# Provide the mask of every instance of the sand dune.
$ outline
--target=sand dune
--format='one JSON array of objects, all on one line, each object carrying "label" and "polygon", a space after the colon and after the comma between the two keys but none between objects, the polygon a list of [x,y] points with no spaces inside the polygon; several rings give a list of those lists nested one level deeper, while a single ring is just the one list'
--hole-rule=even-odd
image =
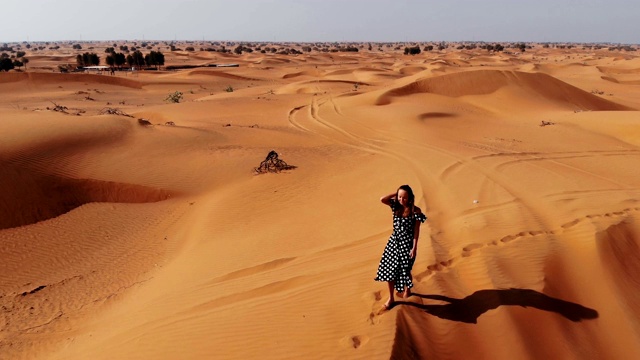
[{"label": "sand dune", "polygon": [[2,208],[5,212],[1,214],[0,229],[22,226],[57,217],[85,204],[96,202],[135,203],[155,202],[165,200],[172,195],[168,192],[136,185],[111,182],[106,182],[89,179],[71,179],[45,174],[40,174],[19,168],[4,166],[5,173],[1,185],[3,190],[11,193],[3,194],[2,198],[10,200],[10,202],[3,202]]},{"label": "sand dune", "polygon": [[421,93],[429,93],[452,97],[458,97],[474,95],[489,95],[504,87],[513,87],[542,96],[551,101],[564,103],[588,110],[629,110],[627,107],[598,97],[565,83],[545,74],[534,74],[515,71],[511,72],[491,70],[479,70],[445,75],[419,80],[396,89],[383,93],[377,101],[375,105],[384,105],[390,103],[392,97],[404,96]]},{"label": "sand dune", "polygon": [[[1,115],[0,182],[0,359],[205,359],[209,358],[502,359],[631,359],[640,357],[640,283],[636,280],[640,261],[640,178],[636,170],[640,155],[638,59],[633,53],[534,47],[523,53],[489,53],[481,49],[432,51],[409,57],[390,50],[353,53],[309,53],[293,56],[252,53],[243,55],[181,51],[167,53],[167,65],[200,64],[204,61],[238,63],[240,68],[141,71],[134,75],[58,74],[41,70],[74,58],[47,50],[33,56],[27,72],[0,73]],[[392,229],[389,209],[377,200],[406,182],[416,191],[416,202],[430,218],[422,229],[414,271],[414,297],[398,300],[392,309],[385,312],[386,284],[373,282],[380,255]],[[272,149],[296,169],[256,176],[254,169]],[[104,108],[115,108],[131,116],[99,115]],[[184,94],[179,104],[164,100],[176,90]],[[68,107],[68,112],[53,111],[51,102]],[[113,45],[96,43],[96,49]]]},{"label": "sand dune", "polygon": [[140,88],[144,85],[138,81],[121,77],[116,77],[91,74],[71,74],[49,73],[30,73],[14,73],[4,74],[0,79],[0,84],[14,82],[25,81],[36,84],[57,84],[73,82],[74,83],[86,83],[103,84],[134,88]]}]

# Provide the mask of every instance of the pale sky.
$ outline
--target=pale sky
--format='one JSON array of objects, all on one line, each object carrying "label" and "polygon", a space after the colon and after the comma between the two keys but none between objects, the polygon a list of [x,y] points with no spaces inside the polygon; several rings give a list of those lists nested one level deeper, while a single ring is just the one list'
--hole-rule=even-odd
[{"label": "pale sky", "polygon": [[588,42],[640,43],[640,0],[486,0],[482,1],[462,0],[262,0],[67,0],[6,0],[0,8],[0,42],[74,40],[213,40],[301,42],[326,41],[489,41]]}]

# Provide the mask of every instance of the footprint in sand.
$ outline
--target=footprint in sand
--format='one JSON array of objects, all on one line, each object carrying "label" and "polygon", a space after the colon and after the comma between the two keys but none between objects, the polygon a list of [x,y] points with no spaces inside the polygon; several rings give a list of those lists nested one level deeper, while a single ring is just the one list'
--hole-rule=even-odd
[{"label": "footprint in sand", "polygon": [[368,343],[368,337],[364,336],[352,336],[351,339],[353,347],[354,348],[358,348],[365,344],[367,341]]},{"label": "footprint in sand", "polygon": [[506,236],[499,240],[502,242],[505,243],[512,241],[516,239],[516,236],[511,235],[507,235],[509,236]]},{"label": "footprint in sand", "polygon": [[357,335],[353,336],[348,336],[341,339],[340,342],[344,345],[354,349],[357,349],[363,346],[369,341],[369,337],[365,336],[360,336]]},{"label": "footprint in sand", "polygon": [[474,243],[468,245],[463,248],[463,252],[466,253],[470,253],[474,250],[481,248],[485,245],[482,244]]},{"label": "footprint in sand", "polygon": [[574,226],[580,222],[580,219],[576,219],[572,221],[564,224],[560,226],[564,229]]}]

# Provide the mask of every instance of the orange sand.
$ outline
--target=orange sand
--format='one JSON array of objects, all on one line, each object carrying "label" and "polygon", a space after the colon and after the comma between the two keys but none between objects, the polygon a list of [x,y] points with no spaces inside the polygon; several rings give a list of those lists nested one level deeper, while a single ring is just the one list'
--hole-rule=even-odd
[{"label": "orange sand", "polygon": [[[631,359],[640,357],[640,115],[640,58],[632,54],[606,51],[544,49],[540,45],[522,54],[446,50],[405,56],[398,52],[316,53],[294,56],[253,53],[240,56],[202,52],[167,53],[167,64],[239,63],[240,68],[213,68],[106,75],[53,73],[51,68],[75,59],[69,48],[32,57],[28,72],[0,73],[0,164],[0,359],[324,359],[328,358],[461,359]],[[414,273],[415,295],[386,312],[380,309],[386,298],[386,284],[373,281],[380,256],[391,230],[390,212],[377,199],[407,182],[430,219],[423,227]],[[272,148],[296,170],[256,176],[252,171]],[[134,117],[98,114],[106,107],[118,108]],[[182,90],[184,102],[167,104],[166,95]],[[68,107],[70,115],[51,111],[54,103]],[[147,118],[154,126],[139,126],[137,118]]]}]

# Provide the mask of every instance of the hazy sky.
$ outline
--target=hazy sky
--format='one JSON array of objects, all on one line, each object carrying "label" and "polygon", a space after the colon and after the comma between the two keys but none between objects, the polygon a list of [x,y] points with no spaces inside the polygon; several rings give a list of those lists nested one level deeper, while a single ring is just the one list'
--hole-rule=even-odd
[{"label": "hazy sky", "polygon": [[0,42],[58,40],[126,40],[141,39],[174,40],[317,41],[452,41],[462,40],[485,41],[547,41],[640,43],[640,0],[634,0],[444,0],[433,1],[405,0],[180,0],[55,0],[7,0],[1,5]]}]

